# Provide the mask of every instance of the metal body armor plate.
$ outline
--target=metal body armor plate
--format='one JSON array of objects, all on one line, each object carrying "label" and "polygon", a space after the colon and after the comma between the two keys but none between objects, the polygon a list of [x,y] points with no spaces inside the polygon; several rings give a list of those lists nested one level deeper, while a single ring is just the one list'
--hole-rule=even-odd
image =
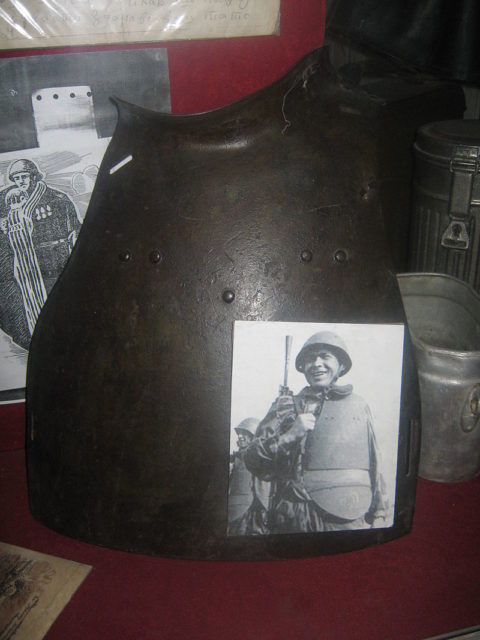
[{"label": "metal body armor plate", "polygon": [[30,506],[34,515],[45,524],[74,538],[126,550],[179,557],[253,559],[305,556],[354,549],[394,538],[409,531],[413,514],[417,446],[409,441],[411,419],[418,415],[417,383],[409,348],[404,355],[395,522],[393,528],[352,532],[227,538],[227,512],[232,329],[234,320],[271,320],[368,323],[403,323],[404,315],[397,283],[392,268],[374,183],[377,170],[376,141],[372,128],[365,125],[357,100],[335,80],[323,49],[311,53],[277,83],[224,109],[192,116],[168,116],[119,102],[119,123],[102,164],[86,218],[69,262],[41,312],[31,344],[27,386],[27,456]]}]

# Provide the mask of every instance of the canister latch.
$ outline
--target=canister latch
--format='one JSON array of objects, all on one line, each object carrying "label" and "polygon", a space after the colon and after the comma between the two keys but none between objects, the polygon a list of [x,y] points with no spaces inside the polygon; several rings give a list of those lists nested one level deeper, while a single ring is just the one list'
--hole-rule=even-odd
[{"label": "canister latch", "polygon": [[452,248],[466,250],[469,248],[470,240],[466,224],[462,221],[458,220],[452,220],[442,236],[441,243],[444,248]]},{"label": "canister latch", "polygon": [[450,218],[450,223],[442,235],[441,243],[443,247],[450,249],[468,250],[470,242],[468,225],[474,176],[479,172],[479,150],[474,148],[461,146],[456,148],[450,162],[451,183],[448,213]]}]

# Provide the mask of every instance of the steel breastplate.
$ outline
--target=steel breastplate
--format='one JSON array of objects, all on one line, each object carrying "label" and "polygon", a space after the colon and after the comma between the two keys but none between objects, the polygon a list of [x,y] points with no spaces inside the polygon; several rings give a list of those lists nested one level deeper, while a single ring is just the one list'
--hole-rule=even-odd
[{"label": "steel breastplate", "polygon": [[417,384],[409,349],[405,355],[396,507],[402,515],[388,531],[361,531],[345,536],[311,534],[226,538],[232,329],[234,320],[268,320],[402,323],[405,317],[384,234],[380,208],[372,181],[377,172],[376,141],[371,127],[364,127],[357,103],[335,79],[323,50],[311,53],[278,82],[243,100],[219,110],[192,116],[168,116],[119,102],[119,122],[102,164],[87,215],[70,260],[43,308],[32,339],[27,384],[27,462],[31,512],[46,525],[75,538],[126,550],[179,557],[255,559],[303,556],[362,547],[405,534],[411,525],[415,487],[415,452],[408,472],[409,424],[418,413]]}]

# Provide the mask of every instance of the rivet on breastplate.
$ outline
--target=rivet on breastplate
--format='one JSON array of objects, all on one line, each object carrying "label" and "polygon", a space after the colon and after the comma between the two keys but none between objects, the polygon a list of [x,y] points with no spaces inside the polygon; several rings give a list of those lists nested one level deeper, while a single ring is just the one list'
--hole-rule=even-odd
[{"label": "rivet on breastplate", "polygon": [[162,261],[163,257],[162,252],[156,249],[151,251],[149,255],[149,259],[152,264],[156,264]]},{"label": "rivet on breastplate", "polygon": [[337,249],[334,254],[334,258],[335,262],[339,263],[343,263],[347,261],[348,257],[347,251],[343,249]]},{"label": "rivet on breastplate", "polygon": [[126,251],[122,251],[119,255],[119,260],[122,262],[127,262],[131,260],[132,259],[132,255],[130,251],[128,250],[124,250]]},{"label": "rivet on breastplate", "polygon": [[224,302],[229,304],[233,302],[235,298],[235,295],[234,291],[230,290],[225,290],[222,295],[222,298]]},{"label": "rivet on breastplate", "polygon": [[311,251],[307,249],[306,249],[301,252],[300,257],[301,261],[305,263],[311,262],[313,255]]},{"label": "rivet on breastplate", "polygon": [[374,178],[371,178],[368,183],[361,188],[359,192],[361,199],[367,201],[372,199],[375,194],[376,182]]}]

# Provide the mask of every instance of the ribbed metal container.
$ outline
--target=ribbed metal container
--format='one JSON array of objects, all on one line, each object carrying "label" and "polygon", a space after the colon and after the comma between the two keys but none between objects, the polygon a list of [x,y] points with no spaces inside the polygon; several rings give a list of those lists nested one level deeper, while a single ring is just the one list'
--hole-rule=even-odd
[{"label": "ribbed metal container", "polygon": [[480,120],[448,120],[428,124],[419,128],[414,146],[415,162],[412,202],[412,219],[410,241],[409,270],[413,272],[436,272],[449,274],[469,283],[476,291],[480,291]]},{"label": "ribbed metal container", "polygon": [[420,458],[419,475],[430,480],[449,482],[457,482],[471,479],[480,472],[480,297],[467,283],[448,275],[425,273],[398,274],[398,280],[413,344],[419,379],[422,414],[422,441]]}]

